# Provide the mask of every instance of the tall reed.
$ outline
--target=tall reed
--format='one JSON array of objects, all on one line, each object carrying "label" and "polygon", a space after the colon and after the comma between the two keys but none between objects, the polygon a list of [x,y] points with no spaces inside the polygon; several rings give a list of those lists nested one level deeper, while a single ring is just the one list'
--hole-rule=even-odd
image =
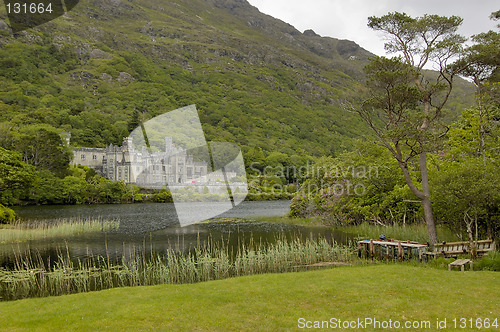
[{"label": "tall reed", "polygon": [[66,237],[88,233],[108,231],[118,229],[119,225],[119,221],[115,220],[103,220],[100,218],[89,218],[83,219],[77,218],[75,219],[64,219],[54,222],[35,221],[27,222],[17,222],[13,224],[3,226],[0,230],[0,243],[22,242],[32,240],[36,240],[61,237]]},{"label": "tall reed", "polygon": [[[408,240],[424,243],[428,242],[428,233],[425,224],[415,224],[403,225],[397,224],[384,226],[371,224],[365,222],[359,225],[353,226],[341,226],[334,228],[348,233],[353,234],[361,238],[368,238],[377,239],[382,234],[389,238],[392,238],[403,241]],[[457,236],[453,234],[450,230],[442,226],[438,226],[437,229],[439,240],[450,242],[459,240]]]},{"label": "tall reed", "polygon": [[14,270],[0,270],[0,300],[11,300],[32,297],[41,297],[92,291],[118,287],[164,284],[192,283],[253,274],[296,271],[303,265],[327,261],[348,262],[355,258],[354,248],[330,243],[324,239],[303,241],[299,239],[289,240],[282,238],[271,244],[256,243],[252,241],[248,244],[240,244],[237,250],[231,249],[223,241],[199,245],[190,252],[183,254],[170,249],[165,253],[148,256],[144,251],[137,255],[134,250],[129,257],[122,256],[121,262],[112,263],[104,256],[91,257],[83,261],[72,261],[68,249],[65,253],[59,252],[57,261],[52,263],[43,261],[40,255],[17,257]]}]

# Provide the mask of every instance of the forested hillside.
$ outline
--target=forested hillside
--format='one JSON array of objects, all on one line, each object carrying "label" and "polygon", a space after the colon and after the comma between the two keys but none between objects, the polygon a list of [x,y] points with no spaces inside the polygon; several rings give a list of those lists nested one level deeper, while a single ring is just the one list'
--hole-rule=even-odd
[{"label": "forested hillside", "polygon": [[[65,133],[71,133],[71,146],[103,147],[110,144],[119,144],[139,123],[171,110],[191,104],[196,104],[208,140],[235,142],[242,146],[247,166],[256,161],[261,169],[266,165],[304,165],[309,158],[326,155],[335,156],[352,149],[355,138],[369,139],[372,135],[358,115],[344,111],[340,103],[359,93],[365,80],[362,70],[371,54],[351,41],[322,37],[309,30],[301,32],[288,24],[263,14],[243,0],[180,0],[173,2],[158,0],[133,1],[121,0],[83,0],[69,13],[41,26],[16,33],[9,28],[4,9],[0,12],[0,147],[20,153],[24,162],[61,178],[65,177],[69,155],[64,149]],[[452,99],[448,104],[448,116],[454,118],[472,102],[473,90],[463,81],[458,84]],[[47,153],[48,143],[57,153]],[[60,143],[54,134],[61,136]]]},{"label": "forested hillside", "polygon": [[319,37],[312,30],[302,33],[285,23],[262,14],[244,1],[185,1],[171,2],[152,0],[137,2],[84,0],[68,14],[35,29],[13,34],[2,21],[0,43],[0,109],[2,113],[3,130],[41,123],[70,132],[73,146],[104,146],[111,143],[120,144],[123,136],[127,136],[138,115],[145,120],[170,110],[190,104],[197,104],[209,140],[235,141],[248,149],[283,152],[288,155],[312,155],[335,154],[351,147],[351,138],[364,137],[365,127],[357,117],[340,110],[339,101],[347,94],[355,93],[363,79],[361,70],[370,54],[353,42]]}]

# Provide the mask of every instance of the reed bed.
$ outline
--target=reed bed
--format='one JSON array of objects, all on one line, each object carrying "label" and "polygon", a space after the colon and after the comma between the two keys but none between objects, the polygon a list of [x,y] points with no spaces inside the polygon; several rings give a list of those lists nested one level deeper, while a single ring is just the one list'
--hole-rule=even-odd
[{"label": "reed bed", "polygon": [[42,221],[30,222],[17,222],[13,224],[3,226],[0,230],[0,243],[25,242],[25,241],[67,237],[88,233],[108,231],[118,229],[119,225],[119,220],[103,220],[100,218],[89,218],[83,219],[77,218],[75,219],[64,219],[54,222],[46,222]]},{"label": "reed bed", "polygon": [[57,262],[44,262],[40,255],[17,257],[15,266],[12,270],[0,269],[0,299],[5,301],[33,297],[42,297],[93,291],[119,287],[167,284],[192,283],[255,274],[297,271],[302,266],[322,262],[350,262],[355,259],[355,248],[333,244],[324,239],[312,240],[287,240],[283,238],[272,244],[252,243],[239,245],[237,249],[228,247],[223,241],[198,246],[186,254],[169,250],[164,254],[148,254],[144,252],[127,257],[123,256],[120,262],[110,262],[109,257],[98,256],[75,262],[71,259],[69,252],[59,253]]}]

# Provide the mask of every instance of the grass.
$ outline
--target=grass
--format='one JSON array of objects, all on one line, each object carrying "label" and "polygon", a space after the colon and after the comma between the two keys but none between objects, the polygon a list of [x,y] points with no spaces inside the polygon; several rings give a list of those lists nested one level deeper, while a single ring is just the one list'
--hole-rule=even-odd
[{"label": "grass", "polygon": [[[333,317],[343,320],[363,319],[367,317],[379,320],[418,321],[430,321],[432,329],[420,329],[424,331],[436,331],[436,319],[447,320],[449,332],[453,318],[479,318],[500,319],[500,274],[493,272],[453,272],[409,266],[382,264],[378,265],[345,267],[296,273],[249,276],[194,284],[156,286],[113,289],[99,292],[0,303],[0,329],[7,331],[40,330],[65,330],[78,331],[99,330],[116,331],[120,330],[207,331],[273,331],[298,330],[298,318],[304,318],[309,321],[328,320]],[[378,329],[367,327],[365,331],[373,331]]]},{"label": "grass", "polygon": [[[366,222],[360,225],[344,226],[334,226],[334,229],[347,233],[352,234],[356,237],[365,239],[368,238],[377,239],[383,233],[386,237],[401,240],[409,240],[424,243],[428,242],[428,232],[425,224],[416,224],[402,225],[396,224],[384,226],[371,224]],[[304,226],[320,226],[331,227],[330,225],[326,225],[324,220],[316,217],[300,218],[285,217],[259,217],[247,220],[243,219],[240,222],[248,221],[282,223]],[[460,240],[452,231],[440,225],[437,225],[438,240],[448,242]]]},{"label": "grass", "polygon": [[282,216],[277,216],[275,217],[261,217],[253,218],[256,220],[253,220],[259,222],[282,223],[304,226],[325,226],[323,221],[319,218],[312,217],[304,218],[295,218],[285,216],[281,217]]},{"label": "grass", "polygon": [[251,222],[274,223],[282,223],[291,225],[306,226],[325,226],[321,219],[312,217],[304,218],[294,218],[283,216],[276,216],[272,217],[266,216],[254,216],[256,217],[244,218],[213,218],[203,222],[206,223],[246,223]]},{"label": "grass", "polygon": [[0,243],[24,242],[27,241],[74,236],[86,233],[99,232],[117,229],[119,226],[119,221],[114,220],[106,221],[99,219],[81,219],[77,219],[61,220],[55,223],[39,222],[17,222],[13,224],[6,225],[2,225],[0,229]]},{"label": "grass", "polygon": [[[362,225],[337,227],[335,228],[344,232],[353,234],[358,237],[365,238],[378,239],[381,234],[384,234],[386,237],[404,241],[409,240],[424,243],[428,242],[428,234],[426,225],[422,224],[414,224],[403,226],[398,224],[385,226],[369,224],[369,223],[360,224]],[[454,241],[460,241],[450,230],[438,225],[437,230],[438,239],[441,241],[445,241],[449,242]]]},{"label": "grass", "polygon": [[223,241],[201,245],[188,253],[177,253],[172,250],[163,255],[148,257],[145,252],[136,256],[124,257],[117,263],[111,262],[109,257],[92,257],[82,262],[72,260],[68,251],[64,254],[60,253],[57,262],[46,262],[39,256],[16,257],[16,263],[13,269],[0,269],[0,300],[12,300],[24,298],[68,294],[120,287],[163,284],[190,283],[228,278],[237,276],[275,272],[288,272],[298,270],[301,266],[323,262],[351,262],[355,257],[353,248],[331,244],[324,239],[302,241],[298,239],[294,240],[279,239],[273,244],[252,243],[240,245],[236,252],[230,251]]}]

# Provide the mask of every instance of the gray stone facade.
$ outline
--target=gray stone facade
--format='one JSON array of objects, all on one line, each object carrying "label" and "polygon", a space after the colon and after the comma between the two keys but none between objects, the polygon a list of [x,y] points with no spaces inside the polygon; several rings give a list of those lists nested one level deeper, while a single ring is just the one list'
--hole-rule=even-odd
[{"label": "gray stone facade", "polygon": [[87,166],[93,169],[99,174],[113,181],[122,181],[128,184],[135,184],[146,187],[160,187],[167,184],[182,184],[198,182],[202,183],[211,181],[206,163],[194,161],[192,156],[187,154],[185,150],[175,147],[170,137],[165,137],[165,151],[159,152],[149,152],[144,149],[140,151],[135,150],[131,138],[125,138],[121,147],[110,144],[107,148],[75,148],[73,151],[73,164]]}]

